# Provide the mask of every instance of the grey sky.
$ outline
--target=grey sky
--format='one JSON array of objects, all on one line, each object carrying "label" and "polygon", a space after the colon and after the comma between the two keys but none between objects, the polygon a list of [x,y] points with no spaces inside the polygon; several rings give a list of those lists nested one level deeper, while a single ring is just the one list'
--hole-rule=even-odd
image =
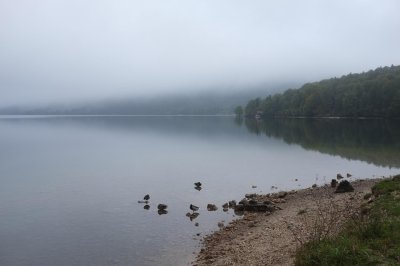
[{"label": "grey sky", "polygon": [[393,64],[400,64],[400,0],[348,0],[332,1],[312,0],[294,1],[282,0],[276,1],[168,0],[106,0],[0,0],[0,106],[34,102],[69,101],[96,98],[144,95],[206,89],[250,88],[260,84],[293,81],[299,82],[316,80]]}]

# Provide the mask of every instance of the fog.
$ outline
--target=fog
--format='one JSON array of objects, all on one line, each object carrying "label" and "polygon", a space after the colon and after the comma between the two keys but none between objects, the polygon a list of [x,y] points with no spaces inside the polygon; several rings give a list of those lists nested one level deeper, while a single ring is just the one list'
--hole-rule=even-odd
[{"label": "fog", "polygon": [[0,0],[0,106],[39,103],[92,100],[121,97],[138,97],[204,91],[228,91],[248,90],[273,84],[290,83],[298,84],[345,74],[365,71],[376,67],[400,63],[400,2],[396,0],[332,1],[311,0],[297,1],[233,1],[197,0],[173,1],[158,0],[151,1],[117,0],[113,1],[87,0],[18,0],[12,1]]}]

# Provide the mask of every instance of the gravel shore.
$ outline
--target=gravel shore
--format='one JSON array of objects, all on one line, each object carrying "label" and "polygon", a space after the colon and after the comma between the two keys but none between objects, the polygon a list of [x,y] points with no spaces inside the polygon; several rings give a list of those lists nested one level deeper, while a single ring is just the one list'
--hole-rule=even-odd
[{"label": "gravel shore", "polygon": [[256,195],[258,200],[271,200],[277,206],[277,210],[271,213],[245,213],[243,217],[232,222],[218,231],[204,238],[202,248],[192,265],[293,265],[295,252],[300,245],[312,238],[318,237],[323,234],[334,234],[338,231],[349,216],[359,211],[362,204],[367,204],[364,196],[371,191],[371,187],[380,179],[373,180],[358,180],[351,183],[356,191],[345,193],[334,193],[335,189],[328,186],[309,188],[281,194]]}]

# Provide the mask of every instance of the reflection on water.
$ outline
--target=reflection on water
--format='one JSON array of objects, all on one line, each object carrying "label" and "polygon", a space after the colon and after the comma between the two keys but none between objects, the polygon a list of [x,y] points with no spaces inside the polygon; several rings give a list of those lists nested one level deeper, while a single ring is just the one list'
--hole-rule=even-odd
[{"label": "reflection on water", "polygon": [[246,120],[246,126],[250,132],[257,134],[283,139],[287,144],[298,144],[302,147],[308,150],[313,150],[332,155],[338,155],[347,159],[360,160],[382,166],[395,167],[400,167],[400,121],[396,120],[362,120],[340,119],[271,119],[266,121],[258,120]]},{"label": "reflection on water", "polygon": [[[399,126],[385,121],[337,121],[277,120],[262,122],[224,117],[44,117],[0,117],[0,265],[181,265],[189,262],[198,248],[200,236],[218,229],[218,223],[227,223],[238,214],[222,206],[230,200],[240,200],[245,193],[266,193],[273,191],[306,187],[316,183],[322,184],[340,172],[353,174],[354,179],[393,174],[399,172]],[[216,204],[218,211],[207,211],[207,204]],[[159,203],[168,205],[167,210],[159,212]],[[201,181],[201,186],[192,185]]]}]

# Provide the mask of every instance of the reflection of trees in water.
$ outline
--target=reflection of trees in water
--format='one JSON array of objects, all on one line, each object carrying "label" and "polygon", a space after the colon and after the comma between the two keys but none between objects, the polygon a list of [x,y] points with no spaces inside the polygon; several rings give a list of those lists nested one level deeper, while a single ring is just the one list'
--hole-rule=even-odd
[{"label": "reflection of trees in water", "polygon": [[400,167],[400,124],[398,120],[362,120],[340,119],[269,119],[264,121],[258,120],[246,119],[245,124],[250,132],[258,134],[264,134],[270,137],[282,138],[287,144],[298,144],[305,148],[333,155],[338,155],[345,158],[362,160],[376,165],[394,167]]}]

